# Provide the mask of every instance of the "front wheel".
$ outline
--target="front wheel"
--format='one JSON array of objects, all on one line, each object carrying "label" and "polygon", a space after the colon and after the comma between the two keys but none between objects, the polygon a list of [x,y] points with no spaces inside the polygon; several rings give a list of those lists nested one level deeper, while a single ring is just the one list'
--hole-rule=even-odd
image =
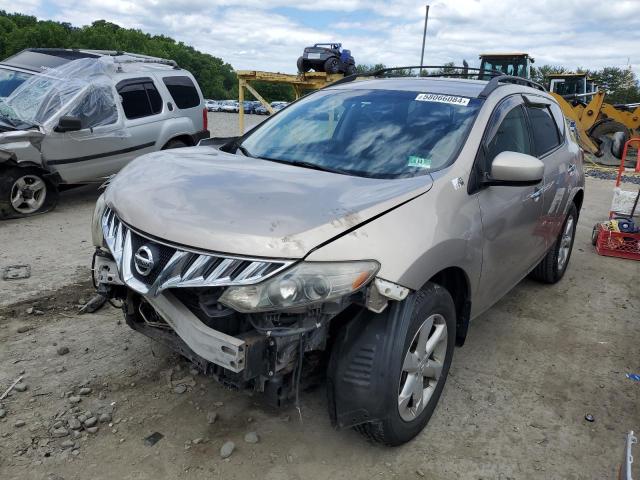
[{"label": "front wheel", "polygon": [[572,251],[578,217],[578,212],[576,206],[572,202],[561,231],[554,245],[542,260],[531,273],[532,278],[541,282],[552,284],[558,282],[563,276],[567,268]]},{"label": "front wheel", "polygon": [[411,315],[406,316],[399,327],[399,338],[380,340],[392,342],[392,355],[388,370],[384,373],[386,386],[381,393],[381,401],[386,401],[390,407],[384,419],[359,425],[354,428],[371,440],[391,446],[396,446],[408,442],[422,431],[432,416],[443,389],[452,360],[456,334],[456,315],[453,299],[447,290],[436,284],[428,283],[424,288],[416,293],[416,300]]},{"label": "front wheel", "polygon": [[42,213],[53,208],[57,202],[57,191],[54,186],[44,179],[41,171],[35,168],[25,168],[15,167],[0,172],[0,219],[17,218]]}]

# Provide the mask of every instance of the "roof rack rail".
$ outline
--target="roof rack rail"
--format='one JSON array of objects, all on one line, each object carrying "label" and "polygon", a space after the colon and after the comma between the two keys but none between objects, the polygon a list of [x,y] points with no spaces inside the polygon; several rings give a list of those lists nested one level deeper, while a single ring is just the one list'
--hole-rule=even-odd
[{"label": "roof rack rail", "polygon": [[[114,58],[114,63],[149,63],[160,64],[174,67],[175,68],[179,68],[176,61],[153,56],[116,50],[102,50],[82,49],[82,51],[95,54],[112,57]],[[118,57],[131,57],[129,58],[116,58]]]},{"label": "roof rack rail", "polygon": [[544,86],[531,80],[522,77],[507,75],[503,74],[492,78],[482,91],[478,96],[478,98],[486,98],[503,83],[507,83],[518,84],[526,86],[540,90],[544,92],[547,91]]},{"label": "roof rack rail", "polygon": [[[336,85],[350,82],[358,78],[365,77],[381,77],[392,72],[398,72],[403,73],[409,70],[438,69],[443,70],[448,73],[434,73],[418,74],[419,77],[458,77],[465,78],[472,76],[486,75],[492,77],[504,74],[497,70],[476,68],[464,66],[438,65],[418,65],[416,66],[407,66],[383,68],[374,71],[358,73],[347,76],[331,84]],[[395,76],[402,77],[407,75],[401,74]],[[451,72],[451,70],[457,70],[460,72]]]}]

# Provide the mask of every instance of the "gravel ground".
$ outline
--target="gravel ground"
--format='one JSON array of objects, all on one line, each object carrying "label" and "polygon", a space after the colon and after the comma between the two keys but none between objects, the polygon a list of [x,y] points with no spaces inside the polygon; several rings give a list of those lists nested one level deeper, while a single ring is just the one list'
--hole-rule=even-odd
[{"label": "gravel ground", "polygon": [[[108,305],[96,314],[76,315],[77,307],[90,297],[89,271],[90,247],[89,221],[96,191],[82,188],[64,193],[60,208],[46,215],[0,223],[0,267],[23,262],[32,266],[31,279],[0,282],[0,395],[18,376],[24,379],[0,404],[0,479],[129,479],[295,479],[448,478],[557,479],[613,478],[622,454],[624,433],[640,429],[639,384],[625,377],[628,372],[640,373],[637,356],[640,263],[598,256],[589,242],[592,225],[606,216],[611,197],[612,182],[589,178],[571,263],[564,279],[555,287],[525,281],[471,325],[466,345],[456,350],[450,377],[432,421],[424,432],[404,447],[391,449],[370,445],[354,432],[332,430],[327,416],[324,386],[301,395],[302,422],[293,408],[271,409],[262,403],[260,395],[224,389],[164,348],[125,326],[119,311]],[[232,114],[215,114],[216,129]],[[156,432],[163,436],[155,443],[144,440]],[[584,415],[592,414],[595,422],[587,422]]]}]

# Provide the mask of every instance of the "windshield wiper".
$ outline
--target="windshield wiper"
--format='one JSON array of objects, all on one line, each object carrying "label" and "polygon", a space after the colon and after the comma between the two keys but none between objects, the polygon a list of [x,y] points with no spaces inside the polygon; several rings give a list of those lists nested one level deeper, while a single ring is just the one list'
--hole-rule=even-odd
[{"label": "windshield wiper", "polygon": [[315,164],[310,162],[300,161],[293,161],[291,162],[282,162],[290,165],[322,171],[333,173],[344,174],[348,174],[348,172],[339,169],[335,169]]},{"label": "windshield wiper", "polygon": [[244,146],[240,145],[238,145],[237,149],[244,155],[251,158],[255,158],[255,156],[250,153]]}]

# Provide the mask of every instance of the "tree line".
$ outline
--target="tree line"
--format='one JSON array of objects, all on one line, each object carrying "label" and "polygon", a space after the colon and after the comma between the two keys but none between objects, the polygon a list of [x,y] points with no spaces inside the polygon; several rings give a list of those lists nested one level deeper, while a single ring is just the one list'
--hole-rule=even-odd
[{"label": "tree line", "polygon": [[[32,16],[0,10],[0,58],[6,58],[26,48],[64,48],[114,50],[148,55],[175,60],[179,66],[191,72],[199,83],[205,98],[220,99],[238,99],[238,80],[232,66],[220,58],[201,52],[190,46],[164,35],[151,35],[136,29],[123,28],[116,24],[102,20],[98,20],[87,26],[77,27],[66,22],[44,21]],[[291,87],[284,85],[262,84],[256,81],[254,87],[268,101],[293,99],[294,95]]]}]

